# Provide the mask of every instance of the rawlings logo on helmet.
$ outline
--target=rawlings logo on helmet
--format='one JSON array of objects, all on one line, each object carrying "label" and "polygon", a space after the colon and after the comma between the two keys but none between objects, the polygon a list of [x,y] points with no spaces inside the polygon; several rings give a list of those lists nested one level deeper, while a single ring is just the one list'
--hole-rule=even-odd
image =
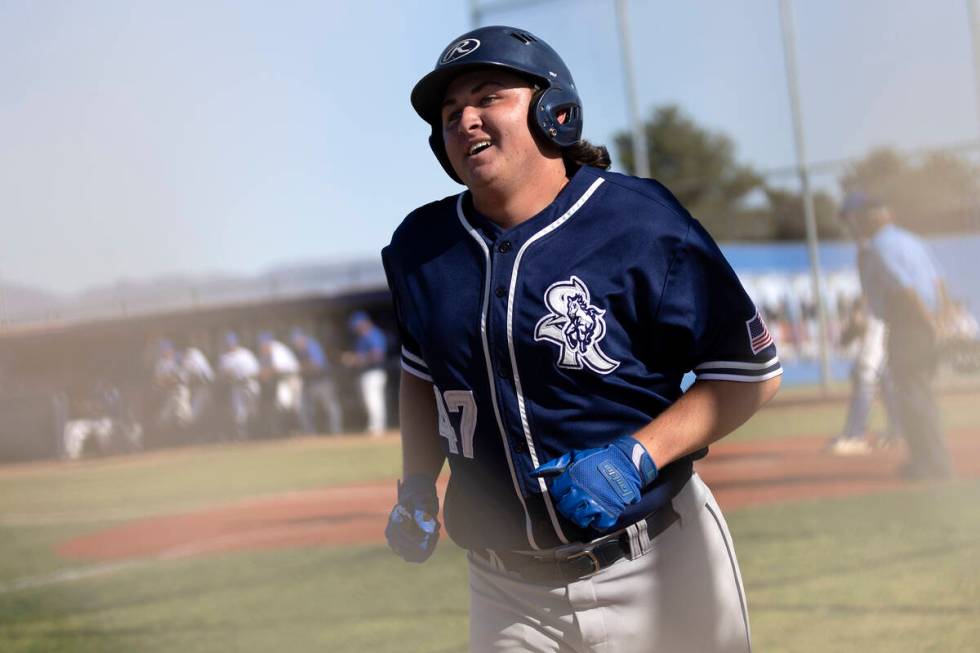
[{"label": "rawlings logo on helmet", "polygon": [[459,41],[450,46],[446,51],[440,61],[440,65],[447,64],[471,53],[480,47],[481,44],[480,40],[473,38],[468,38]]}]

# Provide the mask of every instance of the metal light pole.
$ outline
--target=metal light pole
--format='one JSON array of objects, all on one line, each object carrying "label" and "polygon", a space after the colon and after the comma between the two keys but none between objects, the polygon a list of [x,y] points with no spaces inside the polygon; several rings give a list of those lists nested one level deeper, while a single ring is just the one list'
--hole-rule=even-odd
[{"label": "metal light pole", "polygon": [[977,4],[977,0],[967,0],[967,6],[970,25],[971,42],[974,58],[974,81],[975,91],[977,96],[976,107],[978,118],[978,130],[980,130],[980,22],[978,22],[978,14],[980,14]]},{"label": "metal light pole", "polygon": [[638,177],[648,178],[650,174],[647,147],[646,131],[638,108],[631,43],[628,22],[627,0],[616,0],[616,12],[619,37],[627,103],[627,110],[632,136],[631,140],[634,165],[634,172]]},{"label": "metal light pole", "polygon": [[6,307],[3,284],[2,280],[2,276],[0,276],[0,330],[4,329],[8,321],[8,317]]},{"label": "metal light pole", "polygon": [[470,12],[471,28],[475,29],[479,27],[482,21],[482,18],[479,0],[470,0]]},{"label": "metal light pole", "polygon": [[804,212],[811,277],[811,286],[816,304],[819,328],[820,381],[824,394],[828,392],[830,378],[828,342],[829,338],[826,311],[822,289],[822,277],[820,268],[817,230],[813,198],[806,161],[806,155],[801,106],[799,95],[793,19],[791,0],[780,0],[780,13],[787,81],[791,104],[798,175],[803,196]]}]

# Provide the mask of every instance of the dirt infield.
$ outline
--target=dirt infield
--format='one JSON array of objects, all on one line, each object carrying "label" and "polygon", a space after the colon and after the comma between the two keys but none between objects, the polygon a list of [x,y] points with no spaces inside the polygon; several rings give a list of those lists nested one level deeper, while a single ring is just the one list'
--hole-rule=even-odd
[{"label": "dirt infield", "polygon": [[[361,485],[300,492],[243,501],[203,511],[139,520],[62,543],[57,552],[64,557],[91,560],[114,560],[148,558],[173,558],[229,551],[306,546],[375,543],[383,541],[383,528],[394,497],[394,481],[381,484]],[[892,490],[906,486],[895,471],[905,455],[899,450],[884,450],[869,456],[844,458],[822,453],[825,437],[745,443],[722,443],[712,448],[711,456],[697,464],[697,470],[712,488],[722,507],[728,510],[746,506]],[[949,439],[958,474],[966,478],[980,478],[980,436],[954,432]]]}]

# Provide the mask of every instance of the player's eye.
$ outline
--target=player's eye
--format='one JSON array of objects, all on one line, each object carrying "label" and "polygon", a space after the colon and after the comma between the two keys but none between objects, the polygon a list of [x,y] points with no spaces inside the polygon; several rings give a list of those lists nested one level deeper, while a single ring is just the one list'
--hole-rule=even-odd
[{"label": "player's eye", "polygon": [[487,106],[491,104],[500,97],[494,94],[489,95],[485,96],[480,99],[480,106]]},{"label": "player's eye", "polygon": [[459,120],[462,113],[462,110],[454,110],[449,112],[444,116],[443,123],[446,126],[450,126]]}]

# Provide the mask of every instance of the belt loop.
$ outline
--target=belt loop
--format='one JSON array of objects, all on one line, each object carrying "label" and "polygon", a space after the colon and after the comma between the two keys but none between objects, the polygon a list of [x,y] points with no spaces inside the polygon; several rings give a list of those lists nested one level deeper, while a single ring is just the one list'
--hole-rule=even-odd
[{"label": "belt loop", "polygon": [[503,572],[508,571],[500,558],[494,550],[487,549],[488,558],[491,568],[499,572]]},{"label": "belt loop", "polygon": [[634,560],[645,555],[650,552],[652,548],[652,544],[648,534],[646,520],[641,519],[626,528],[626,534],[628,537],[630,556],[630,560]]}]

